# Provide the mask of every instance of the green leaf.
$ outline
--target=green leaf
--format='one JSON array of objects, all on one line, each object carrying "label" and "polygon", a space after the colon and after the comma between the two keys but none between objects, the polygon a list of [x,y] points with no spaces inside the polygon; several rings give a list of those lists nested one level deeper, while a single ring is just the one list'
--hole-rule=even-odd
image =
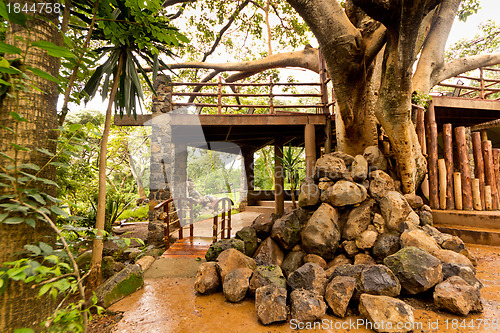
[{"label": "green leaf", "polygon": [[23,280],[26,278],[25,269],[26,271],[27,266],[22,266],[24,267],[13,268],[8,270],[7,275],[8,273],[9,278],[16,281]]},{"label": "green leaf", "polygon": [[22,50],[19,48],[15,46],[8,44],[4,42],[0,42],[0,53],[17,54],[21,54]]},{"label": "green leaf", "polygon": [[14,120],[22,122],[27,122],[27,119],[18,113],[13,111],[9,113],[12,118],[14,118]]},{"label": "green leaf", "polygon": [[39,247],[42,251],[45,256],[50,255],[53,253],[53,248],[49,245],[43,242],[39,242]]},{"label": "green leaf", "polygon": [[36,227],[36,221],[32,218],[27,218],[25,221],[26,224],[31,227],[34,228]]},{"label": "green leaf", "polygon": [[20,25],[26,28],[26,22],[28,18],[28,16],[24,14],[20,11],[21,12],[15,13],[12,9],[12,11],[8,13],[8,20],[12,23]]},{"label": "green leaf", "polygon": [[46,202],[40,194],[33,194],[35,195],[30,195],[30,197],[31,197],[37,201],[39,203],[43,205],[47,204],[46,203]]},{"label": "green leaf", "polygon": [[18,224],[24,222],[24,218],[18,217],[11,217],[6,219],[1,223],[10,224]]},{"label": "green leaf", "polygon": [[54,154],[49,151],[48,150],[44,148],[40,149],[41,148],[36,148],[36,150],[51,157],[55,156],[54,155]]},{"label": "green leaf", "polygon": [[71,124],[69,128],[70,133],[71,132],[75,132],[79,130],[83,127],[83,124],[79,124],[75,123],[76,124]]},{"label": "green leaf", "polygon": [[50,74],[40,69],[29,66],[26,66],[32,73],[44,79],[51,81],[55,83],[60,84],[60,82],[57,78]]},{"label": "green leaf", "polygon": [[46,51],[51,56],[57,57],[60,58],[62,57],[67,58],[74,58],[75,56],[71,51],[64,47],[59,46],[51,42],[45,41],[35,41],[30,43],[32,44],[30,45],[38,47]]},{"label": "green leaf", "polygon": [[19,167],[21,169],[31,169],[36,171],[40,170],[40,167],[37,165],[33,163],[22,163],[24,164],[20,164]]},{"label": "green leaf", "polygon": [[6,67],[0,66],[0,72],[6,73],[9,74],[14,74],[19,75],[23,73],[18,69],[13,67]]},{"label": "green leaf", "polygon": [[37,256],[41,254],[41,251],[39,247],[35,245],[29,244],[25,244],[24,247],[27,251],[33,252],[34,255]]},{"label": "green leaf", "polygon": [[48,291],[50,290],[51,286],[51,285],[52,284],[48,283],[44,285],[40,288],[38,295],[38,296],[42,296],[43,295]]},{"label": "green leaf", "polygon": [[49,185],[53,185],[57,187],[58,189],[59,187],[59,185],[55,182],[51,180],[40,178],[38,179],[45,184]]},{"label": "green leaf", "polygon": [[67,218],[68,216],[68,214],[63,210],[59,207],[57,206],[51,206],[50,209],[52,212],[58,215],[61,215]]},{"label": "green leaf", "polygon": [[21,328],[20,329],[16,329],[15,328],[14,333],[34,333],[34,330],[30,328]]}]

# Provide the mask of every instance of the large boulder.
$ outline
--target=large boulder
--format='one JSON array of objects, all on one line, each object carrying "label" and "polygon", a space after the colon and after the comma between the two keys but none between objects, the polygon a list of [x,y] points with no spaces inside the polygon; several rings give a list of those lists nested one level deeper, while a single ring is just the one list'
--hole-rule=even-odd
[{"label": "large boulder", "polygon": [[399,280],[403,288],[410,294],[417,294],[426,291],[442,281],[443,276],[442,271],[442,266],[440,260],[423,250],[416,247],[405,247],[396,253],[385,258],[384,263],[395,275]]},{"label": "large boulder", "polygon": [[401,193],[394,191],[388,191],[385,195],[381,197],[379,201],[379,205],[381,210],[381,214],[386,222],[386,227],[391,231],[395,231],[401,233],[406,229],[406,224],[405,222],[409,214],[413,211],[403,195]]},{"label": "large boulder", "polygon": [[290,295],[291,317],[296,320],[300,322],[313,321],[322,319],[326,312],[326,305],[324,301],[322,296],[313,291],[304,289],[297,289],[292,291]]},{"label": "large boulder", "polygon": [[370,167],[370,170],[379,170],[386,171],[387,169],[387,163],[386,159],[383,154],[379,149],[377,146],[370,146],[366,148],[363,154],[363,155],[367,161]]},{"label": "large boulder", "polygon": [[287,321],[287,306],[286,302],[287,296],[287,292],[286,288],[281,288],[271,284],[258,288],[255,292],[255,307],[258,319],[262,324],[267,325],[274,322]]},{"label": "large boulder", "polygon": [[214,262],[207,262],[201,264],[198,268],[195,280],[194,286],[195,290],[202,294],[209,294],[217,291],[221,284],[219,275],[217,269],[217,264]]},{"label": "large boulder", "polygon": [[452,276],[445,281],[437,285],[435,288],[433,296],[435,304],[440,308],[444,309],[456,314],[465,315],[472,311],[473,312],[482,311],[483,307],[482,308],[481,298],[479,290],[473,287],[461,278],[458,276]]},{"label": "large boulder", "polygon": [[222,281],[223,283],[227,274],[232,271],[239,268],[248,268],[253,271],[257,266],[255,260],[247,256],[243,253],[235,249],[229,249],[222,252],[217,259],[217,268]]},{"label": "large boulder", "polygon": [[322,296],[324,295],[327,282],[328,282],[325,271],[319,265],[311,263],[306,263],[298,269],[291,273],[288,277],[288,284],[292,290],[299,289],[304,289],[313,291],[317,293]]},{"label": "large boulder", "polygon": [[344,152],[340,151],[337,151],[329,154],[332,156],[337,157],[342,159],[347,167],[351,166],[354,160],[354,157]]},{"label": "large boulder", "polygon": [[300,233],[303,226],[300,219],[300,215],[303,215],[303,213],[299,211],[300,209],[296,209],[276,220],[274,224],[272,229],[271,236],[283,249],[289,250],[293,248],[300,240]]},{"label": "large boulder", "polygon": [[413,330],[415,321],[412,307],[400,300],[386,296],[380,296],[365,294],[360,295],[359,311],[362,316],[369,320],[373,329],[377,332],[409,332]]},{"label": "large boulder", "polygon": [[143,287],[143,272],[141,266],[136,264],[127,266],[107,280],[97,288],[95,294],[97,298],[97,304],[104,307],[108,307],[139,289]]},{"label": "large boulder", "polygon": [[327,260],[333,259],[335,252],[339,245],[340,237],[340,233],[338,224],[339,216],[336,209],[329,205],[330,204],[323,203],[314,213],[308,221],[301,233],[302,246],[306,252],[319,255],[320,256]]},{"label": "large boulder", "polygon": [[276,218],[275,214],[260,214],[260,215],[256,217],[251,226],[255,229],[257,235],[260,239],[264,239],[268,237],[270,234],[273,225],[276,219]]},{"label": "large boulder", "polygon": [[283,251],[277,243],[270,237],[267,237],[261,244],[255,252],[253,257],[256,263],[263,266],[276,265],[281,266],[284,259],[284,255]]},{"label": "large boulder", "polygon": [[347,218],[347,220],[343,228],[342,233],[343,238],[349,240],[354,240],[363,232],[367,229],[371,222],[375,203],[376,203],[374,199],[369,199],[364,201],[361,205],[352,209]]},{"label": "large boulder", "polygon": [[249,280],[253,272],[250,268],[238,268],[228,273],[225,277],[223,284],[223,291],[225,298],[229,301],[234,303],[240,301],[244,299],[249,288]]},{"label": "large boulder", "polygon": [[398,236],[391,234],[384,233],[379,235],[372,249],[373,256],[378,260],[382,260],[388,256],[393,254],[400,250],[400,239]]},{"label": "large boulder", "polygon": [[368,163],[366,159],[361,155],[356,155],[352,164],[351,173],[352,179],[356,182],[360,182],[364,181],[367,177],[368,173]]},{"label": "large boulder", "polygon": [[312,178],[306,178],[302,183],[300,189],[298,200],[299,207],[306,207],[315,206],[320,203],[320,190],[318,186],[314,182]]},{"label": "large boulder", "polygon": [[344,160],[340,158],[335,156],[330,153],[324,155],[316,161],[315,170],[315,174],[316,180],[323,177],[327,177],[333,180],[343,179],[348,172],[345,164]]},{"label": "large boulder", "polygon": [[436,251],[431,254],[444,263],[451,263],[465,266],[469,267],[474,273],[476,271],[472,263],[467,257],[463,255],[450,250],[440,249]]},{"label": "large boulder", "polygon": [[367,197],[367,191],[365,187],[359,184],[350,181],[344,180],[339,180],[332,186],[326,189],[321,195],[321,200],[328,203],[333,206],[339,207],[358,204],[364,201]]},{"label": "large boulder", "polygon": [[292,251],[287,254],[287,255],[284,260],[281,267],[285,277],[288,277],[288,275],[303,265],[303,259],[306,254],[304,252],[300,251]]},{"label": "large boulder", "polygon": [[449,278],[453,276],[459,276],[470,285],[477,289],[481,289],[483,286],[481,282],[477,279],[473,271],[470,267],[451,263],[443,263],[442,266],[443,276],[443,280],[447,280]]},{"label": "large boulder", "polygon": [[228,249],[232,248],[237,250],[245,254],[245,244],[243,240],[237,239],[222,239],[212,243],[207,251],[205,257],[206,261],[215,261],[222,252]]},{"label": "large boulder", "polygon": [[346,313],[347,308],[355,290],[356,284],[356,279],[352,277],[344,276],[337,276],[329,282],[326,288],[325,295],[325,300],[328,305],[332,310],[335,315],[339,317],[344,318]]},{"label": "large boulder", "polygon": [[247,226],[236,232],[236,238],[242,240],[244,243],[244,252],[247,256],[252,257],[256,250],[258,246],[258,241],[257,234],[254,228],[250,226]]},{"label": "large boulder", "polygon": [[436,242],[433,237],[430,236],[423,231],[419,229],[413,230],[407,230],[403,232],[400,239],[402,247],[406,247],[410,246],[417,247],[431,254],[435,252],[440,250],[439,246]]},{"label": "large boulder", "polygon": [[357,287],[360,293],[366,293],[374,295],[381,295],[393,297],[398,296],[401,290],[401,284],[392,271],[384,265],[371,265],[362,270],[357,281]]},{"label": "large boulder", "polygon": [[280,288],[286,288],[287,282],[280,267],[275,265],[270,266],[258,266],[254,271],[250,280],[249,290],[250,294],[254,294],[257,289],[263,286],[272,284]]},{"label": "large boulder", "polygon": [[386,173],[381,170],[375,170],[370,173],[370,179],[371,179],[368,191],[371,197],[377,200],[384,196],[387,192],[395,190],[394,180]]},{"label": "large boulder", "polygon": [[155,260],[156,259],[152,256],[143,256],[135,262],[136,264],[140,265],[143,271],[144,272],[152,265]]}]

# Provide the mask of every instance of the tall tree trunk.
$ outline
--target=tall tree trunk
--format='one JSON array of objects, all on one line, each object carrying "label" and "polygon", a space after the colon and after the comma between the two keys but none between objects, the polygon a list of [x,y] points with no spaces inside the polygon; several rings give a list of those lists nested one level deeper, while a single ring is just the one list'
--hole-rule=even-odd
[{"label": "tall tree trunk", "polygon": [[[99,180],[98,201],[96,223],[95,227],[98,231],[97,237],[101,237],[105,224],[106,189],[106,172],[107,146],[110,130],[113,104],[119,86],[120,80],[121,70],[125,55],[121,53],[118,64],[117,71],[114,75],[112,88],[109,99],[105,120],[105,124],[101,140],[99,158]],[[102,277],[101,274],[101,266],[103,247],[102,239],[98,238],[94,238],[91,262],[90,266],[91,272],[89,276],[89,286],[94,289],[101,284]]]},{"label": "tall tree trunk", "polygon": [[[25,117],[28,121],[19,123],[17,139],[12,132],[0,129],[0,151],[12,157],[16,156],[10,144],[15,142],[32,150],[28,152],[18,152],[18,163],[32,163],[41,166],[47,163],[47,156],[36,151],[35,148],[47,148],[50,152],[55,152],[56,147],[53,141],[57,136],[54,130],[57,126],[57,106],[58,90],[56,84],[36,76],[32,76],[33,82],[40,90],[31,89],[19,92],[19,100],[6,96],[0,106],[0,118],[4,126],[14,128],[14,122],[8,113],[16,112]],[[36,298],[38,290],[22,282],[10,281],[7,288],[0,296],[0,332],[13,332],[16,328],[31,327],[36,331],[40,331],[40,323],[50,315],[54,309],[54,303],[49,296]],[[2,242],[0,249],[0,263],[15,260],[15,253],[23,250],[26,244],[42,241],[52,244],[55,240],[53,231],[42,221],[37,221],[36,229],[31,228],[24,223],[16,225],[8,225],[0,223],[0,238]],[[56,44],[60,42],[61,37],[57,29],[58,14],[42,12],[43,19],[37,18],[27,22],[28,30],[16,24],[9,24],[9,29],[6,33],[5,42],[25,50],[27,45],[14,37],[20,37],[27,41],[49,41]],[[58,59],[50,56],[42,49],[30,47],[26,55],[25,65],[41,69],[57,77],[60,63]],[[55,180],[55,170],[52,166],[44,169],[40,176],[47,179]],[[47,193],[55,196],[56,192],[54,187],[46,187],[42,189]],[[0,167],[4,168],[11,163],[2,157],[0,161]],[[7,193],[10,189],[0,187],[0,195]],[[25,2],[19,0],[22,9]],[[31,2],[27,4],[31,8]]]}]

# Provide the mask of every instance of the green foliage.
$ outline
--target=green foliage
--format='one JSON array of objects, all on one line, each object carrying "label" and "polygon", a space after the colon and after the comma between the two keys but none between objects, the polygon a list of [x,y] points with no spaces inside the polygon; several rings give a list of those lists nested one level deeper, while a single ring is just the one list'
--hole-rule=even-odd
[{"label": "green foliage", "polygon": [[480,32],[473,38],[469,40],[467,39],[462,39],[447,49],[446,54],[446,59],[448,60],[475,55],[483,53],[493,53],[498,51],[500,44],[500,28],[493,20],[489,20],[479,25]]},{"label": "green foliage", "polygon": [[120,220],[124,219],[127,220],[131,218],[135,221],[145,221],[148,219],[149,207],[149,206],[145,205],[147,206],[142,206],[124,210],[118,217],[117,219]]},{"label": "green foliage", "polygon": [[429,104],[429,103],[432,99],[432,97],[428,94],[424,93],[420,91],[414,91],[411,99],[412,104],[418,105],[423,107],[426,109],[428,108]]},{"label": "green foliage", "polygon": [[460,21],[466,21],[468,17],[474,14],[476,14],[481,7],[480,6],[479,0],[462,0],[460,4],[459,10],[457,14],[458,17]]},{"label": "green foliage", "polygon": [[275,158],[282,163],[285,176],[289,184],[292,191],[295,191],[300,181],[299,174],[299,170],[303,168],[303,155],[304,149],[303,147],[298,150],[292,148],[291,144],[289,144],[288,149],[281,150],[283,157],[278,156]]}]

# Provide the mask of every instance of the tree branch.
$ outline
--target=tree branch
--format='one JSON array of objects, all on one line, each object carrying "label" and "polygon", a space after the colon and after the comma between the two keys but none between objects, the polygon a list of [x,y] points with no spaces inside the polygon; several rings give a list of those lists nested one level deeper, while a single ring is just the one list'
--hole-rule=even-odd
[{"label": "tree branch", "polygon": [[471,70],[481,67],[490,66],[500,64],[500,52],[498,53],[494,53],[471,56],[472,57],[461,58],[454,60],[444,65],[442,69],[433,74],[431,78],[431,87],[442,81],[453,77]]},{"label": "tree branch", "polygon": [[186,3],[198,1],[196,0],[165,0],[162,5],[163,7],[167,7],[172,6],[176,4],[182,3]]},{"label": "tree branch", "polygon": [[[207,82],[214,78],[216,76],[222,71],[218,70],[214,70],[202,79],[200,82]],[[198,92],[204,87],[201,85],[199,86],[195,86],[195,89],[194,87],[193,92]],[[193,103],[196,97],[197,96],[190,96],[188,103]]]},{"label": "tree branch", "polygon": [[219,44],[222,39],[223,34],[227,31],[234,21],[240,12],[249,4],[250,0],[244,0],[246,1],[242,2],[231,16],[225,26],[220,30],[216,39],[214,43],[209,51],[204,53],[203,60],[202,58],[201,62],[207,61],[206,60],[210,54],[211,55]]}]

